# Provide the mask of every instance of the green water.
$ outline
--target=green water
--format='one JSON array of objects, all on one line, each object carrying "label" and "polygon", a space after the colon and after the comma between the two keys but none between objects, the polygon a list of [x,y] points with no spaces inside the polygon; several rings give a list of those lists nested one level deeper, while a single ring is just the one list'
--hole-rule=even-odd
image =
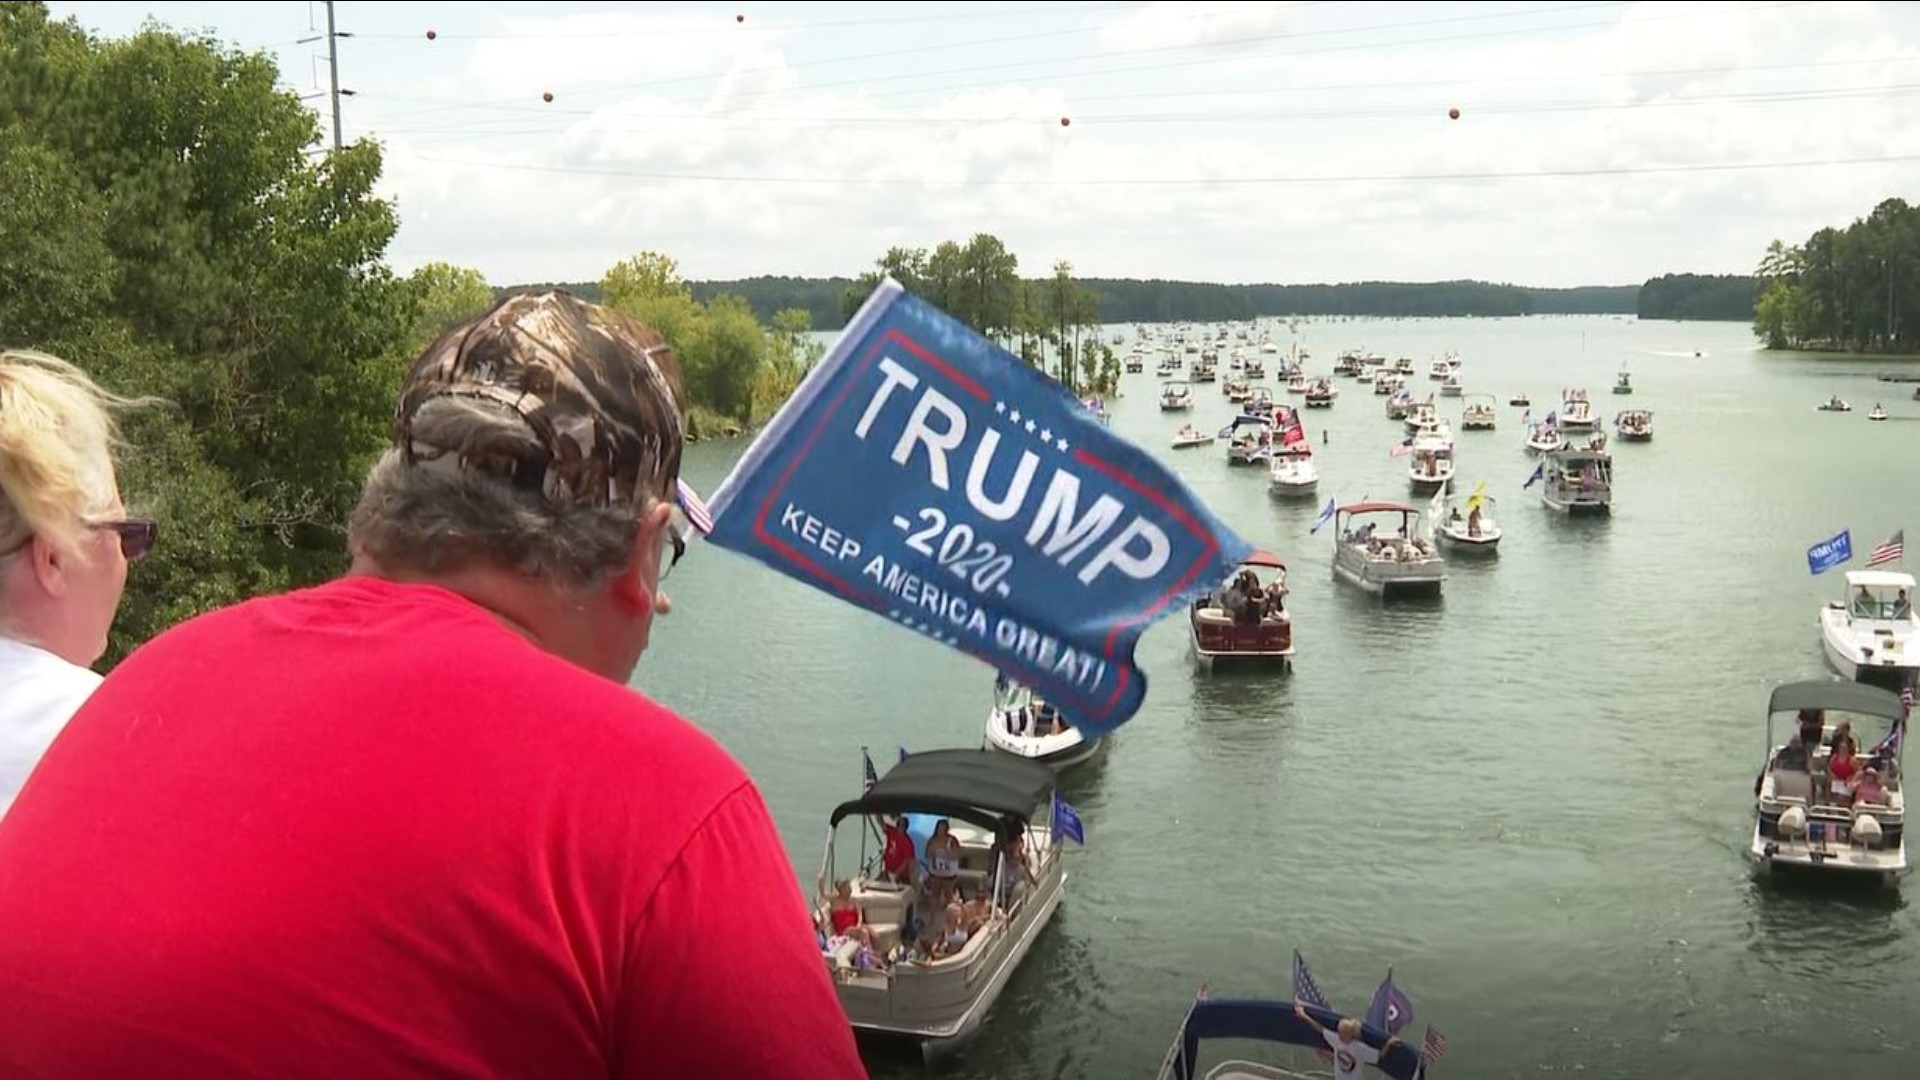
[{"label": "green water", "polygon": [[[1181,620],[1157,624],[1138,649],[1151,683],[1145,708],[1064,785],[1087,825],[1088,848],[1072,853],[1066,902],[966,1053],[940,1072],[956,1077],[1152,1077],[1191,994],[1205,981],[1216,995],[1290,996],[1290,951],[1299,947],[1335,1005],[1359,1013],[1389,963],[1417,1010],[1410,1036],[1432,1021],[1452,1047],[1435,1077],[1910,1077],[1920,1070],[1920,927],[1900,892],[1870,899],[1752,882],[1741,858],[1770,685],[1825,674],[1814,617],[1841,582],[1807,573],[1805,548],[1848,526],[1857,556],[1900,526],[1920,527],[1920,407],[1909,386],[1873,382],[1898,362],[1758,354],[1743,325],[1647,323],[1608,318],[1303,322],[1309,373],[1325,373],[1342,347],[1415,358],[1422,397],[1430,357],[1457,349],[1466,390],[1499,396],[1499,430],[1457,433],[1460,481],[1487,480],[1506,532],[1497,561],[1453,560],[1441,601],[1384,605],[1332,580],[1328,532],[1307,534],[1327,496],[1412,499],[1382,397],[1347,379],[1334,410],[1305,413],[1323,477],[1317,499],[1274,500],[1259,469],[1229,470],[1221,447],[1172,452],[1166,440],[1182,419],[1217,428],[1235,412],[1215,386],[1198,386],[1192,414],[1160,414],[1152,371],[1127,377],[1113,427],[1158,452],[1237,530],[1290,560],[1296,670],[1283,677],[1205,676],[1191,668]],[[773,807],[798,873],[812,881],[832,804],[858,793],[861,745],[885,768],[899,746],[978,745],[992,681],[989,669],[735,555],[698,548],[672,579],[675,604],[635,682],[714,732],[753,772]],[[1616,445],[1615,515],[1572,523],[1540,507],[1510,393],[1528,391],[1538,419],[1568,386],[1586,386],[1603,417],[1627,406],[1654,410],[1654,442]],[[705,444],[689,451],[688,477],[710,492],[742,446]],[[869,1059],[876,1078],[923,1074],[919,1059],[878,1050]],[[1607,393],[1624,362],[1636,379],[1630,398]],[[1836,391],[1856,406],[1850,415],[1814,411]],[[1876,399],[1894,414],[1886,424],[1864,418]],[[1438,399],[1457,427],[1459,401]]]}]

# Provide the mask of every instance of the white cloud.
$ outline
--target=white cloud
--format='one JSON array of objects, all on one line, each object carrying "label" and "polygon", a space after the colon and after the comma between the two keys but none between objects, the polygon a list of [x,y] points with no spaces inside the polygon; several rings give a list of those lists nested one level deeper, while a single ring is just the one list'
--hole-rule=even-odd
[{"label": "white cloud", "polygon": [[[501,109],[434,135],[394,135],[389,185],[402,196],[401,267],[436,257],[478,265],[495,281],[595,278],[613,260],[647,247],[673,253],[692,276],[857,273],[887,247],[997,232],[1031,272],[1067,257],[1088,274],[1287,281],[1480,277],[1544,284],[1626,282],[1669,270],[1747,270],[1769,240],[1851,220],[1916,173],[1912,165],[1766,171],[1678,172],[1476,181],[1117,185],[1112,179],[1364,176],[1603,169],[1868,156],[1920,148],[1920,102],[1899,94],[1818,100],[1665,102],[1915,82],[1920,65],[1886,60],[1920,53],[1920,32],[1891,25],[1887,6],[1862,3],[1741,7],[1637,4],[1611,29],[1360,49],[1296,42],[1227,55],[1205,69],[1150,70],[1187,54],[1139,57],[1140,72],[1094,83],[1046,78],[937,95],[835,88],[809,92],[808,54],[776,34],[686,33],[635,44],[678,23],[620,15],[529,21],[527,33],[595,32],[605,39],[518,38],[476,45],[465,67],[474,100],[535,98],[547,81],[559,82],[553,108]],[[1154,5],[1058,51],[1066,59],[1152,25],[1158,46],[1187,41],[1176,32],[1250,36],[1252,14],[1183,19],[1205,5]],[[1278,5],[1248,5],[1262,19],[1302,18]],[[1119,116],[1189,115],[1187,122],[1135,124]],[[1260,94],[1206,98],[1194,91],[1261,89]]]},{"label": "white cloud", "polygon": [[1182,48],[1204,45],[1237,43],[1286,32],[1294,20],[1288,4],[1269,0],[1258,2],[1203,2],[1199,0],[1159,1],[1147,5],[1101,27],[1100,43],[1119,50]]}]

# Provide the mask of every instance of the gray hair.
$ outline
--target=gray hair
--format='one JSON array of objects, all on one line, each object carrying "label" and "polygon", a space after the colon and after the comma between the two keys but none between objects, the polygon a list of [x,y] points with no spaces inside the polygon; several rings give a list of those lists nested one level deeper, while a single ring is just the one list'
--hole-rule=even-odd
[{"label": "gray hair", "polygon": [[485,400],[445,396],[425,402],[413,419],[414,432],[427,441],[462,453],[409,465],[400,449],[387,449],[373,466],[349,522],[349,544],[382,567],[438,576],[485,564],[567,587],[597,587],[625,566],[632,557],[637,517],[633,506],[551,505],[536,486],[520,485],[503,472],[461,465],[460,456],[527,461],[543,458],[547,451],[524,419]]}]

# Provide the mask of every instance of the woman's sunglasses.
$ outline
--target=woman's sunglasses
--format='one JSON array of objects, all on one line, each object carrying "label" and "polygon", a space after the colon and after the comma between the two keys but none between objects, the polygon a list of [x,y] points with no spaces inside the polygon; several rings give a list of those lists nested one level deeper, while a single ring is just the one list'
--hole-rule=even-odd
[{"label": "woman's sunglasses", "polygon": [[130,563],[138,561],[150,553],[157,541],[158,522],[150,519],[130,518],[122,520],[92,523],[91,527],[98,529],[110,529],[118,534],[123,557]]}]

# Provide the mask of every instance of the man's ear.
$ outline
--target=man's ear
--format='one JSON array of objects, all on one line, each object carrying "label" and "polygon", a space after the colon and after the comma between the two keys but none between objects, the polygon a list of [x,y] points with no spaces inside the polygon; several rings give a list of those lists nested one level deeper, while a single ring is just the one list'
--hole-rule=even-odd
[{"label": "man's ear", "polygon": [[624,608],[636,613],[650,610],[654,607],[663,550],[662,536],[672,516],[672,507],[665,503],[656,503],[640,516],[634,527],[634,543],[629,559],[610,584],[614,599]]}]

